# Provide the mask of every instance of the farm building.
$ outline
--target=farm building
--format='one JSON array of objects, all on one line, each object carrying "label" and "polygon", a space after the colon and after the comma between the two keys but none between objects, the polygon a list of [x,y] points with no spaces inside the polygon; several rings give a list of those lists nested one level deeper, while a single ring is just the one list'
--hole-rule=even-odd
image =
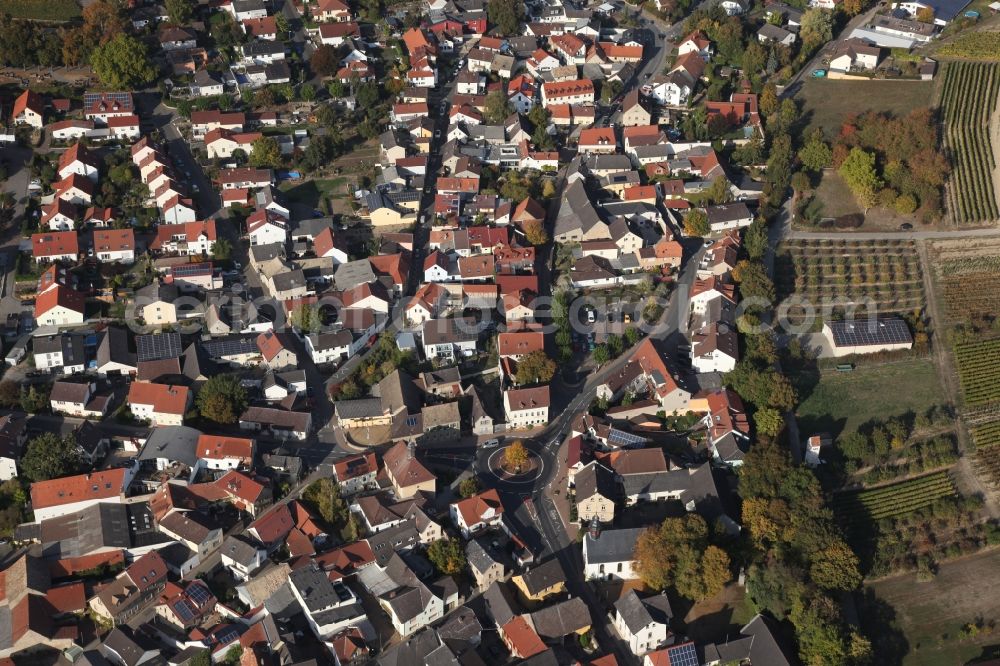
[{"label": "farm building", "polygon": [[892,318],[873,318],[826,322],[823,327],[823,334],[829,342],[834,356],[839,357],[855,354],[867,354],[888,351],[912,349],[913,339],[908,326],[904,320],[892,316]]}]

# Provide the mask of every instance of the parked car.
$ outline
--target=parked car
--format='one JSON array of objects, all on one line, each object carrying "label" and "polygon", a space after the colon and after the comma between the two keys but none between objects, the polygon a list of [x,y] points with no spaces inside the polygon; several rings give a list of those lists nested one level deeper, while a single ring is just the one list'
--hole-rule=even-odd
[{"label": "parked car", "polygon": [[817,78],[825,78],[827,73],[825,69],[814,69],[811,74],[812,77]]},{"label": "parked car", "polygon": [[499,440],[495,438],[484,441],[482,448],[494,448],[499,446]]}]

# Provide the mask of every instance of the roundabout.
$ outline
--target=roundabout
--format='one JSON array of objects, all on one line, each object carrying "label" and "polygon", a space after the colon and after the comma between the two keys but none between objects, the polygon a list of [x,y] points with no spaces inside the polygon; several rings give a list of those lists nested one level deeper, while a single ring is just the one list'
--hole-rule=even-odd
[{"label": "roundabout", "polygon": [[542,485],[550,469],[551,460],[547,462],[544,450],[535,442],[528,441],[524,442],[525,460],[519,469],[510,469],[505,459],[510,445],[491,451],[481,463],[483,472],[493,477],[495,486],[502,489],[505,485],[509,488]]}]

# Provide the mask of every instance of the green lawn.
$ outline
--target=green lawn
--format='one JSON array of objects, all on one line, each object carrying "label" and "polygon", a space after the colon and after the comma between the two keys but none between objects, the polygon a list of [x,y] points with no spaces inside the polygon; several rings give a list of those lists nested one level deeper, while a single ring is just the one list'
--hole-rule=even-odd
[{"label": "green lawn", "polygon": [[299,183],[295,181],[285,181],[280,187],[289,203],[313,209],[329,210],[324,203],[329,198],[344,195],[343,188],[346,182],[346,177],[339,177],[331,179],[317,179],[309,180]]},{"label": "green lawn", "polygon": [[81,7],[75,0],[0,0],[0,13],[10,14],[13,18],[17,18],[58,22],[65,22],[81,16]]},{"label": "green lawn", "polygon": [[[891,622],[885,622],[885,632],[877,624],[872,626],[888,639],[885,643],[899,646],[893,652],[905,654],[902,660],[903,666],[935,666],[964,664],[984,654],[991,654],[1000,641],[996,633],[987,629],[975,636],[963,635],[962,628],[980,617],[988,622],[1000,617],[1000,596],[996,587],[996,572],[1000,566],[1000,551],[994,550],[942,564],[936,577],[928,582],[917,582],[915,573],[877,582],[869,587],[893,618]],[[863,622],[872,620],[863,613]]]},{"label": "green lawn", "polygon": [[797,97],[803,104],[802,112],[810,127],[821,127],[829,139],[838,134],[845,117],[850,113],[858,113],[871,110],[877,112],[886,111],[899,115],[905,115],[914,109],[929,106],[932,98],[934,82],[845,80],[830,80],[807,77]]},{"label": "green lawn", "polygon": [[833,369],[824,369],[819,375],[813,370],[792,373],[801,402],[797,410],[800,431],[803,438],[819,432],[827,432],[836,437],[841,433],[854,431],[861,425],[873,419],[885,419],[911,411],[918,413],[942,402],[941,388],[931,359],[922,358],[884,364],[860,365],[852,372],[840,373]]}]

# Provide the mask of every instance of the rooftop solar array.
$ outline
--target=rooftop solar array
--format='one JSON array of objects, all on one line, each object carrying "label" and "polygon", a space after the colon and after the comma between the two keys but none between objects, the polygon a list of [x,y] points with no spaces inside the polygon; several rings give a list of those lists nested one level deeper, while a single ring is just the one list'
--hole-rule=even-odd
[{"label": "rooftop solar array", "polygon": [[182,599],[175,603],[173,607],[175,612],[182,622],[186,623],[192,621],[195,616],[195,612],[191,605],[186,600]]},{"label": "rooftop solar array", "polygon": [[138,362],[161,360],[169,358],[178,358],[182,352],[182,345],[181,334],[174,332],[167,333],[140,335],[136,337]]},{"label": "rooftop solar array", "polygon": [[210,600],[211,594],[205,586],[200,584],[190,585],[187,591],[188,596],[192,599],[197,606],[202,607]]},{"label": "rooftop solar array", "polygon": [[827,323],[832,332],[834,344],[839,347],[899,344],[912,343],[912,337],[908,326],[905,321],[899,318],[886,318],[884,319],[864,319],[837,321]]},{"label": "rooftop solar array", "polygon": [[88,107],[93,103],[102,100],[106,100],[110,102],[117,102],[123,105],[130,105],[132,97],[130,92],[109,92],[105,93],[93,92],[84,93],[84,106]]},{"label": "rooftop solar array", "polygon": [[670,666],[700,666],[694,642],[690,642],[684,644],[668,648],[667,652]]},{"label": "rooftop solar array", "polygon": [[211,358],[224,358],[256,353],[259,351],[254,337],[233,336],[203,341],[202,347]]},{"label": "rooftop solar array", "polygon": [[644,446],[648,440],[638,435],[613,428],[609,431],[608,440],[609,444],[613,444],[623,448],[638,448]]},{"label": "rooftop solar array", "polygon": [[212,270],[212,264],[207,262],[200,263],[186,264],[185,265],[172,267],[171,272],[174,277],[181,277],[195,275],[200,275],[206,273],[210,273]]}]

